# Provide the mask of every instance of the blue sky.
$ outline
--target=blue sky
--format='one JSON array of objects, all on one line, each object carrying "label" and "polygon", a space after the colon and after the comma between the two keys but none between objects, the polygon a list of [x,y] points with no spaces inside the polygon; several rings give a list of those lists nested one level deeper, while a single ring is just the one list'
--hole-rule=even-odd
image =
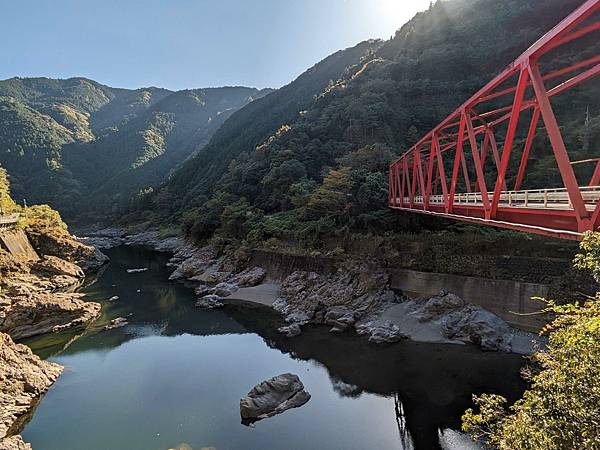
[{"label": "blue sky", "polygon": [[288,83],[308,68],[330,54],[369,38],[388,38],[417,12],[428,7],[430,0],[5,0],[0,0],[0,28],[2,32],[0,43],[0,80],[16,76],[43,76],[63,78],[74,76],[84,76],[112,86],[132,88],[154,86],[176,89],[229,85],[241,85],[261,87],[279,87]]}]

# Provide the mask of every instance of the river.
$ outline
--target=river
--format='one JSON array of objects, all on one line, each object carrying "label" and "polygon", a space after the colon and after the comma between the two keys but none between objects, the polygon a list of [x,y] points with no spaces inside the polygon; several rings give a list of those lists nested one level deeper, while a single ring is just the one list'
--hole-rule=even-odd
[{"label": "river", "polygon": [[[310,327],[297,338],[287,339],[276,332],[280,319],[270,308],[246,304],[229,305],[219,310],[207,311],[196,309],[193,291],[180,283],[168,281],[170,269],[165,266],[167,256],[139,247],[118,247],[107,252],[112,260],[95,281],[82,289],[91,299],[103,303],[103,317],[79,337],[67,332],[26,341],[38,355],[65,366],[65,372],[46,395],[21,434],[37,450],[89,450],[244,449],[464,449],[472,445],[459,433],[461,413],[470,406],[472,393],[497,392],[514,401],[525,389],[518,373],[524,361],[519,356],[484,352],[473,346],[423,344],[406,341],[377,348],[354,334],[331,335],[325,327]],[[240,424],[239,399],[260,381],[287,372],[298,374],[312,398],[306,405],[248,427]],[[127,317],[130,325],[107,331],[102,328],[112,317]],[[147,272],[127,273],[126,269],[148,267]],[[119,300],[108,302],[115,295]]]}]

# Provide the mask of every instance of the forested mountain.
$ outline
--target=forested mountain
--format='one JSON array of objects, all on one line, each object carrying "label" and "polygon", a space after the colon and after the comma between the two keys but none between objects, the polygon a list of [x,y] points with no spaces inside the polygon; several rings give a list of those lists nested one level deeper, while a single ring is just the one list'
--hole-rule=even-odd
[{"label": "forested mountain", "polygon": [[[387,211],[387,164],[468,98],[535,41],[581,4],[580,0],[451,0],[437,2],[402,27],[391,40],[368,42],[336,54],[317,65],[288,86],[240,110],[229,119],[203,150],[175,173],[159,192],[143,197],[130,214],[137,220],[152,209],[165,220],[183,224],[185,231],[200,240],[216,235],[246,239],[253,243],[263,243],[270,239],[279,244],[292,242],[310,247],[336,245],[336,238],[345,239],[352,233],[408,229],[416,219]],[[555,102],[559,114],[567,118],[569,132],[565,137],[577,156],[583,157],[600,144],[598,81],[581,86]],[[558,181],[547,142],[538,138],[535,143],[528,181],[533,187],[538,182]]]},{"label": "forested mountain", "polygon": [[[176,92],[155,88],[132,90],[111,88],[83,78],[60,80],[17,78],[0,82],[0,161],[10,172],[16,197],[51,203],[70,218],[97,222],[100,218],[135,223],[183,225],[185,232],[200,240],[218,235],[253,242],[310,246],[335,245],[353,235],[440,226],[440,222],[425,222],[418,216],[393,213],[386,208],[388,163],[410,146],[579,5],[581,0],[443,0],[435,3],[401,27],[390,41],[370,40],[331,55],[277,91],[242,88],[199,89]],[[553,100],[573,159],[586,159],[600,143],[599,86],[597,79]],[[543,135],[535,140],[525,188],[560,182],[548,144]],[[519,158],[524,136],[519,135],[513,158]],[[600,43],[586,42],[594,52]]]},{"label": "forested mountain", "polygon": [[42,78],[0,80],[0,162],[10,173],[16,198],[27,198],[31,203],[47,202],[58,208],[69,217],[110,213],[113,209],[124,208],[139,191],[147,190],[163,181],[168,173],[206,144],[214,132],[233,112],[270,91],[241,87],[201,89],[173,92],[165,89],[149,88],[134,90],[111,88],[84,78],[57,80]]}]

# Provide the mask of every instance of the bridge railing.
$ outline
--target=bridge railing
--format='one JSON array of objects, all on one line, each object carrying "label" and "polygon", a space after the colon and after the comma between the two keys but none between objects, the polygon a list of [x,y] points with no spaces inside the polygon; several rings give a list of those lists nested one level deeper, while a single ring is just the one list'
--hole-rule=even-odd
[{"label": "bridge railing", "polygon": [[[500,197],[500,206],[554,209],[572,209],[567,190],[563,188],[554,188],[552,189],[524,190],[518,191],[503,191]],[[456,194],[454,200],[454,205],[472,205],[481,206],[483,203],[481,193],[472,192]],[[584,201],[588,209],[592,210],[600,199],[600,186],[587,186],[581,188]],[[444,205],[447,199],[442,195],[433,195],[428,198],[429,204],[436,205]],[[425,197],[421,196],[414,196],[414,204],[423,205],[425,201]],[[410,202],[410,197],[405,197],[402,199],[398,198],[396,202],[408,205]]]},{"label": "bridge railing", "polygon": [[[584,231],[598,229],[600,225],[600,198],[596,192],[600,182],[600,153],[583,161],[571,161],[551,102],[552,98],[576,87],[600,74],[599,39],[591,39],[591,33],[600,38],[600,0],[586,0],[581,6],[535,43],[497,76],[439,124],[389,167],[389,207],[396,208],[560,237],[579,238]],[[534,141],[543,125],[563,185],[526,191],[522,189]],[[583,187],[578,181],[572,166],[589,162],[596,164],[591,178]],[[523,150],[520,158],[511,158],[519,134],[523,135]],[[579,40],[579,49],[567,45]],[[511,190],[507,185],[509,180],[515,180]]]}]

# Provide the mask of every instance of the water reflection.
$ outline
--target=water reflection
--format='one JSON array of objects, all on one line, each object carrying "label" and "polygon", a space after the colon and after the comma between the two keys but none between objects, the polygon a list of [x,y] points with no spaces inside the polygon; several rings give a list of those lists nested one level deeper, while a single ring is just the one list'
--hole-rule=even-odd
[{"label": "water reflection", "polygon": [[[216,447],[220,448],[400,448],[409,449],[456,448],[462,437],[451,431],[459,428],[461,413],[470,405],[472,393],[494,391],[514,400],[524,387],[518,374],[522,359],[514,356],[482,352],[470,346],[444,346],[407,342],[377,348],[354,334],[331,335],[325,328],[309,327],[298,338],[287,339],[275,331],[282,321],[271,309],[256,305],[232,304],[219,311],[197,311],[192,292],[180,284],[167,282],[169,271],[162,256],[139,248],[121,248],[111,251],[112,262],[96,283],[84,289],[93,299],[104,300],[119,295],[120,301],[104,303],[102,318],[81,337],[66,333],[28,341],[37,353],[66,365],[68,369],[42,403],[23,435],[43,449],[101,449],[106,448],[151,449]],[[306,406],[261,423],[254,431],[241,429],[237,407],[239,397],[261,380],[288,371],[297,372],[314,398]],[[130,326],[103,332],[103,326],[112,318],[129,315]],[[126,268],[149,267],[148,272],[128,274]]]}]

